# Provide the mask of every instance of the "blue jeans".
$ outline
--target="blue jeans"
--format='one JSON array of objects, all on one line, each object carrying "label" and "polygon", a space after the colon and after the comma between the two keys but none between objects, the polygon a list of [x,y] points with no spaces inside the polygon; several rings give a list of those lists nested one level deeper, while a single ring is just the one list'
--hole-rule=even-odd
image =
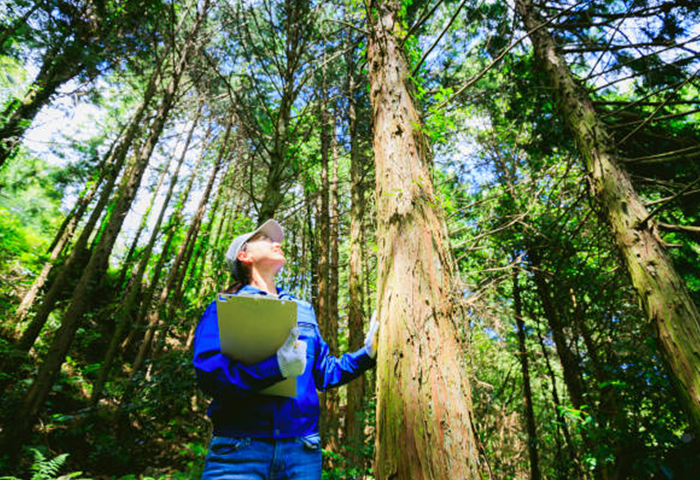
[{"label": "blue jeans", "polygon": [[303,437],[296,437],[284,439],[263,439],[259,438],[214,436],[211,440],[201,480],[321,480],[322,457],[319,433]]}]

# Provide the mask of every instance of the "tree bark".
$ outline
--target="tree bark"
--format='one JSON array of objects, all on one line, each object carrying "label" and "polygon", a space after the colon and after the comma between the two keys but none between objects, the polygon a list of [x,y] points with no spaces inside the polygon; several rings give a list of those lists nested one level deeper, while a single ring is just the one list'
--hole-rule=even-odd
[{"label": "tree bark", "polygon": [[[323,337],[329,345],[331,355],[337,355],[332,346],[333,335],[330,302],[330,200],[329,166],[330,142],[325,84],[325,79],[321,91],[322,99],[319,114],[320,121],[321,165],[321,182],[318,200],[317,227],[319,234],[317,238],[318,258],[318,307],[317,314],[320,331]],[[319,394],[319,398],[321,406],[320,425],[324,448],[337,453],[337,441],[336,434],[332,431],[333,421],[332,416],[338,414],[334,400],[334,391],[330,390]]]},{"label": "tree bark", "polygon": [[[684,282],[680,277],[659,239],[655,223],[622,167],[605,126],[597,115],[590,97],[576,80],[546,29],[539,28],[530,34],[534,51],[554,93],[560,111],[575,139],[591,179],[593,193],[604,211],[648,320],[655,333],[662,355],[669,368],[681,402],[696,433],[700,434],[700,313]],[[527,29],[532,31],[543,22],[529,0],[516,0],[516,9],[522,17]]]},{"label": "tree bark", "polygon": [[[339,238],[338,189],[338,161],[333,118],[329,115],[329,125],[332,162],[332,170],[330,184],[330,210],[328,219],[329,225],[329,244],[328,313],[324,338],[332,355],[339,356],[338,334],[339,330],[339,311],[338,306],[339,274],[338,270],[339,256]],[[327,449],[338,453],[340,449],[340,397],[338,389],[332,389],[326,392],[326,407],[329,437],[327,437]]]},{"label": "tree bark", "polygon": [[456,323],[466,320],[461,302],[463,296],[449,243],[443,214],[439,209],[431,178],[429,144],[419,127],[422,123],[411,94],[408,63],[395,32],[400,30],[400,1],[371,2],[371,10],[366,12],[369,23],[368,60],[374,133],[378,238],[378,317],[382,326],[378,343],[377,378],[378,397],[377,412],[376,475],[378,479],[481,479],[472,421],[473,409],[464,352],[458,342]]}]

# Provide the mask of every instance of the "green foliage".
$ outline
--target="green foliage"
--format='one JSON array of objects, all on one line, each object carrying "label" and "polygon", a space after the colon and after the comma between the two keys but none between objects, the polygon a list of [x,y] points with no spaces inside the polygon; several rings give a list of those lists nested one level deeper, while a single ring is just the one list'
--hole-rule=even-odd
[{"label": "green foliage", "polygon": [[[35,458],[31,467],[32,475],[30,480],[91,480],[79,476],[83,473],[78,471],[69,473],[64,475],[58,476],[58,472],[65,463],[69,455],[66,453],[58,455],[52,459],[48,458],[37,448],[29,448]],[[16,477],[8,476],[3,476],[0,480],[23,480]]]}]

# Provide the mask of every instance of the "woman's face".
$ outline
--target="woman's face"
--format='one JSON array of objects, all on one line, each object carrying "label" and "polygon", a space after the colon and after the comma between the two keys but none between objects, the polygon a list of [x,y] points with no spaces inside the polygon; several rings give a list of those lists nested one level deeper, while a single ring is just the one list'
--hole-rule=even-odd
[{"label": "woman's face", "polygon": [[272,269],[275,273],[281,269],[286,262],[280,243],[274,242],[266,235],[262,233],[258,233],[245,243],[245,250],[239,253],[239,259],[247,263],[251,263],[254,268],[267,270]]}]

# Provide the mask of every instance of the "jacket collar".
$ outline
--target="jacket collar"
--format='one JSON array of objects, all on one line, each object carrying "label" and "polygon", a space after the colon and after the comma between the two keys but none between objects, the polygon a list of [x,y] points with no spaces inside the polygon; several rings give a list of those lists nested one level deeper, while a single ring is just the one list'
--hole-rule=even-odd
[{"label": "jacket collar", "polygon": [[[269,293],[254,286],[248,284],[239,289],[238,293],[252,294],[265,295],[270,295]],[[290,294],[280,287],[276,285],[277,295],[280,299],[287,298],[292,299],[296,298]]]}]

